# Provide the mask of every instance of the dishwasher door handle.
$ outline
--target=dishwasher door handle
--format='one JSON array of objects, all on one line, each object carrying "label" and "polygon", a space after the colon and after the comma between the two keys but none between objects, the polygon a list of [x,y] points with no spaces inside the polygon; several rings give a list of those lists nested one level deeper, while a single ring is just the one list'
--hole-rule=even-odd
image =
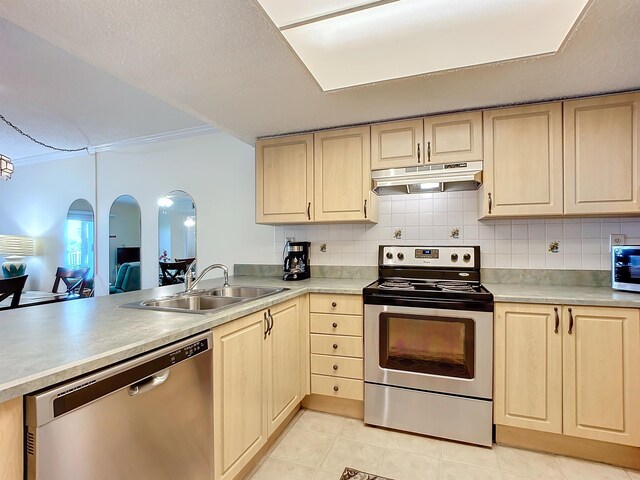
[{"label": "dishwasher door handle", "polygon": [[129,395],[132,396],[145,393],[165,383],[169,376],[169,370],[167,369],[157,374],[147,378],[137,383],[130,386],[128,390]]}]

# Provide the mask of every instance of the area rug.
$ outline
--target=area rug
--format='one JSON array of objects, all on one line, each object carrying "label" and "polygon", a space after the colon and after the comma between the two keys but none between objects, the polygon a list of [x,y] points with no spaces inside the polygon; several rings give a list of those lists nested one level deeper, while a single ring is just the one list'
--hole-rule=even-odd
[{"label": "area rug", "polygon": [[350,468],[346,467],[340,479],[341,480],[392,480],[387,478],[359,471],[355,469]]}]

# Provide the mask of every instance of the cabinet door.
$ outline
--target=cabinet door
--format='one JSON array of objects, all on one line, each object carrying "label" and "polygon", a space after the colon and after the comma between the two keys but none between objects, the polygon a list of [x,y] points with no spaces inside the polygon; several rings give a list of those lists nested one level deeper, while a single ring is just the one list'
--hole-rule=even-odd
[{"label": "cabinet door", "polygon": [[640,364],[640,318],[638,309],[592,307],[563,307],[564,417],[564,434],[580,437],[640,447],[640,376],[637,371]]},{"label": "cabinet door", "polygon": [[23,480],[23,450],[24,446],[23,427],[23,399],[19,397],[0,404],[0,478],[4,480]]},{"label": "cabinet door", "polygon": [[371,200],[370,196],[371,180],[370,147],[370,126],[319,132],[314,135],[315,204],[314,208],[316,221],[375,221],[371,216]]},{"label": "cabinet door", "polygon": [[415,166],[425,162],[425,152],[423,140],[423,119],[410,120],[371,125],[371,169],[374,170]]},{"label": "cabinet door", "polygon": [[569,101],[564,103],[564,130],[565,212],[569,214],[628,213],[638,213],[640,209],[638,194],[640,174],[638,162],[640,122],[639,115],[640,93]]},{"label": "cabinet door", "polygon": [[557,103],[484,111],[484,157],[483,186],[481,187],[480,216],[486,218],[505,216],[510,217],[541,215],[561,215],[563,211],[562,128],[562,105]]},{"label": "cabinet door", "polygon": [[213,329],[214,337],[214,466],[216,480],[233,479],[261,448],[267,441],[267,422],[265,392],[266,388],[263,379],[265,347],[264,333],[266,329],[262,311]]},{"label": "cabinet door", "polygon": [[256,223],[303,223],[313,219],[313,213],[310,206],[313,196],[313,134],[261,140],[256,142]]},{"label": "cabinet door", "polygon": [[561,310],[559,306],[499,303],[495,305],[495,334],[494,351],[495,355],[494,420],[496,424],[512,426],[562,434],[562,335],[560,321]]},{"label": "cabinet door", "polygon": [[268,336],[267,359],[267,368],[265,375],[267,381],[268,401],[268,434],[271,435],[277,428],[297,406],[301,400],[301,367],[302,361],[300,349],[300,330],[301,320],[298,299],[274,306],[269,309],[272,319],[272,327]]},{"label": "cabinet door", "polygon": [[424,139],[426,163],[449,163],[482,160],[483,156],[482,119],[482,111],[468,112],[458,114],[444,115],[424,118]]}]

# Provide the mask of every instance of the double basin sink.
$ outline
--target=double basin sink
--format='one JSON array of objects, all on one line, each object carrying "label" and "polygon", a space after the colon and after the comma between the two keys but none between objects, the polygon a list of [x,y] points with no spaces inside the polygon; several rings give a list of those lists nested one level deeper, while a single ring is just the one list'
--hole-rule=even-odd
[{"label": "double basin sink", "polygon": [[225,286],[217,288],[189,293],[183,293],[170,296],[122,305],[121,307],[164,311],[206,314],[245,301],[252,300],[275,294],[289,289],[285,288],[255,287],[243,286]]}]

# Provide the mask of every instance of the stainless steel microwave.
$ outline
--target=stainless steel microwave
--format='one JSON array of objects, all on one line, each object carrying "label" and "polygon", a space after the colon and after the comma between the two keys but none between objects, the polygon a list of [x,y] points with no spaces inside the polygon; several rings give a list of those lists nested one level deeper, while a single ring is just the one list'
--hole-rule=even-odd
[{"label": "stainless steel microwave", "polygon": [[640,245],[627,245],[623,246],[616,246],[612,247],[612,260],[611,285],[613,289],[640,292]]}]

